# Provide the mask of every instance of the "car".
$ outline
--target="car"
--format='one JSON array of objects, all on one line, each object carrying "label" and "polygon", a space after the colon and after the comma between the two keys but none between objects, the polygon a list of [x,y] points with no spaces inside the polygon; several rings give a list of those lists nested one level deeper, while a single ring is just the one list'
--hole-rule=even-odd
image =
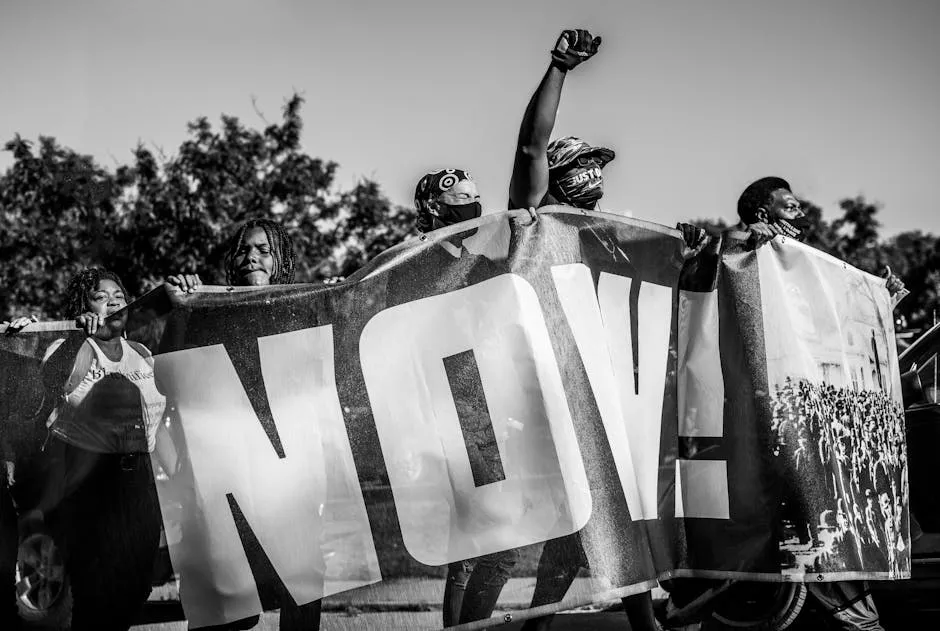
[{"label": "car", "polygon": [[912,344],[899,357],[905,406],[909,475],[912,547],[912,575],[910,580],[871,582],[873,596],[884,620],[900,619],[914,611],[936,615],[940,613],[940,504],[940,495],[933,484],[940,478],[940,458],[936,455],[940,445],[940,401],[938,397],[938,366],[940,358],[940,324],[936,324]]}]

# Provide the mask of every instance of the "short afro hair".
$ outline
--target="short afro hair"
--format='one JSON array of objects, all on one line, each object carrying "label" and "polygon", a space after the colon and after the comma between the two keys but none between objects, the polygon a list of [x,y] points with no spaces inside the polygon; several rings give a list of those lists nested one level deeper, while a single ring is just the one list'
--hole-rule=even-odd
[{"label": "short afro hair", "polygon": [[738,215],[746,225],[757,222],[759,208],[769,202],[774,191],[784,189],[792,193],[791,185],[784,179],[774,176],[770,176],[756,180],[746,187],[739,198],[737,208]]}]

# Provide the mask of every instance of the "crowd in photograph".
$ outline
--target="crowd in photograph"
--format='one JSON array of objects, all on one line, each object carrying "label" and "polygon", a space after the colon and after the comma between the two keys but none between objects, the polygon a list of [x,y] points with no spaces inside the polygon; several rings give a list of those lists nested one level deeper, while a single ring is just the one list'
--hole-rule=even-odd
[{"label": "crowd in photograph", "polygon": [[898,569],[898,553],[904,549],[903,514],[908,498],[903,406],[885,391],[860,390],[787,377],[784,383],[776,386],[772,399],[773,413],[772,428],[777,440],[775,453],[781,461],[785,487],[784,502],[787,516],[801,543],[822,547],[821,534],[829,531],[835,534],[828,556],[833,558],[832,552],[849,553],[860,559],[886,557],[891,568]]}]

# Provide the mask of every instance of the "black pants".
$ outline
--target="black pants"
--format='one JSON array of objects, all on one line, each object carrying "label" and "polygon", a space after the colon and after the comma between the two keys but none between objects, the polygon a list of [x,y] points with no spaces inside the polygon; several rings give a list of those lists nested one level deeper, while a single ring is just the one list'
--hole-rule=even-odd
[{"label": "black pants", "polygon": [[[44,504],[46,508],[46,524],[53,536],[62,546],[73,595],[72,631],[124,631],[133,624],[149,594],[160,534],[161,516],[149,454],[101,454],[81,449],[53,438],[47,447],[50,459]],[[49,501],[56,501],[54,507],[48,507]]]},{"label": "black pants", "polygon": [[18,543],[17,520],[9,490],[4,482],[0,480],[0,629],[15,631],[20,628],[20,621],[15,602],[15,587],[14,582]]},{"label": "black pants", "polygon": [[443,608],[443,625],[447,627],[483,619],[491,616],[502,590],[518,560],[519,553],[517,549],[511,549],[477,558],[449,564],[445,588]]},{"label": "black pants", "polygon": [[[322,601],[318,600],[301,606],[290,604],[283,605],[279,614],[279,624],[278,628],[282,631],[319,631]],[[260,620],[260,616],[256,615],[227,624],[204,627],[198,627],[199,631],[244,631],[254,628]],[[198,629],[190,626],[193,631]]]},{"label": "black pants", "polygon": [[831,617],[831,621],[837,629],[848,631],[885,631],[880,623],[880,618],[874,602],[864,581],[841,581],[826,583],[807,583],[809,594],[814,597],[817,602]]},{"label": "black pants", "polygon": [[[570,535],[550,540],[545,543],[538,565],[536,584],[531,604],[532,608],[562,601],[581,568],[587,567],[588,563],[579,532]],[[621,599],[632,631],[658,630],[653,611],[651,595],[648,591]],[[546,616],[527,620],[521,629],[525,631],[544,631],[549,628],[554,618],[554,613]]]}]

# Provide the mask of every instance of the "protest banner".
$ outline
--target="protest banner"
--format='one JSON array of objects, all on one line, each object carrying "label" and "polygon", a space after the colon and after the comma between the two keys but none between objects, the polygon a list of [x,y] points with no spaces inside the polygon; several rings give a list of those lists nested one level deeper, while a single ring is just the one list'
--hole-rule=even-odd
[{"label": "protest banner", "polygon": [[[904,578],[910,569],[903,425],[889,299],[883,282],[798,244],[776,242],[755,252],[730,236],[686,262],[679,233],[654,224],[607,214],[552,207],[533,216],[523,210],[487,216],[393,248],[342,285],[203,289],[193,295],[171,296],[162,288],[129,306],[128,336],[154,352],[157,385],[168,401],[165,421],[174,456],[159,461],[158,488],[174,566],[181,577],[180,596],[193,627],[237,620],[292,599],[298,603],[371,590],[382,581],[407,602],[414,581],[433,582],[443,595],[446,565],[472,559],[525,584],[523,597],[533,608],[515,613],[517,619],[644,591],[661,578],[696,576],[778,581]],[[0,340],[5,392],[41,392],[39,365],[50,332],[27,332]],[[0,418],[3,428],[43,426],[49,409],[18,403]],[[544,576],[581,569],[576,586],[546,591]],[[29,365],[24,380],[9,376]]]}]

